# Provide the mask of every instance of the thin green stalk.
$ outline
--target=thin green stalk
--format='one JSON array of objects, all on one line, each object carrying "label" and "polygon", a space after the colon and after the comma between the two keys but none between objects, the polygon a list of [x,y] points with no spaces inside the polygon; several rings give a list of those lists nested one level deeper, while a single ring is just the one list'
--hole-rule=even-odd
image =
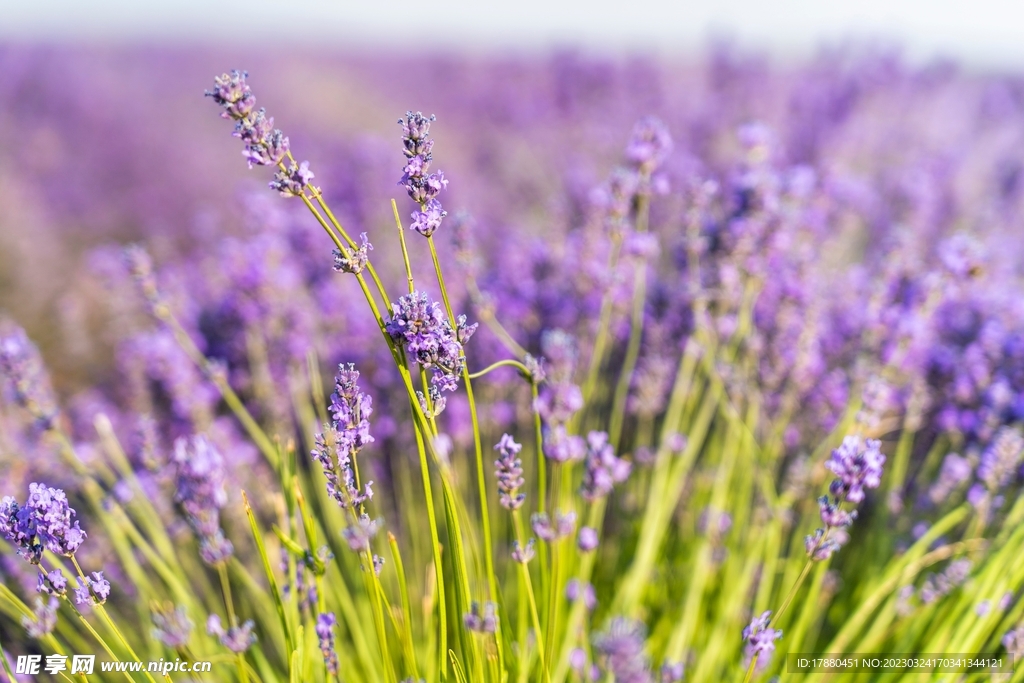
[{"label": "thin green stalk", "polygon": [[[445,586],[437,521],[433,503],[433,497],[428,464],[423,435],[419,428],[414,428],[416,442],[423,482],[425,501],[430,529],[434,568],[437,579],[438,591],[439,636],[440,640],[437,655],[438,662],[437,669],[443,679],[447,679],[448,646],[447,635],[448,624],[447,619]],[[411,408],[415,414],[416,408],[414,404]]]},{"label": "thin green stalk", "polygon": [[412,625],[412,613],[406,577],[401,555],[396,538],[390,531],[387,536],[398,580],[404,619],[403,639],[405,643],[406,655],[412,670],[413,678],[418,681],[419,673],[415,653]]}]

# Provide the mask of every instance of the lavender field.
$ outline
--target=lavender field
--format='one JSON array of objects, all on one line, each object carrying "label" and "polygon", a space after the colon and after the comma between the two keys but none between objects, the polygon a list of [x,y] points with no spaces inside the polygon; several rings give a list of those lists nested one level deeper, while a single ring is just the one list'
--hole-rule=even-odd
[{"label": "lavender field", "polygon": [[[864,681],[1024,681],[1024,473],[1024,74],[981,72],[945,62],[910,64],[893,51],[853,47],[786,64],[722,44],[687,62],[558,52],[536,57],[376,56],[316,51],[0,47],[0,681],[165,680],[270,683]],[[211,662],[209,674],[176,669],[84,673],[45,669],[48,658],[75,654],[116,662]],[[801,668],[796,658],[959,656],[973,665]],[[17,668],[41,655],[40,672]]]}]

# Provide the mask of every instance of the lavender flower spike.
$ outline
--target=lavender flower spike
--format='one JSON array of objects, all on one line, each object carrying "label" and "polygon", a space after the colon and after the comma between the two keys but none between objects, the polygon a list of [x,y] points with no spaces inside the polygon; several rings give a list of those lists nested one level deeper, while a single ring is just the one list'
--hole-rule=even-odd
[{"label": "lavender flower spike", "polygon": [[0,535],[17,547],[18,554],[33,564],[39,564],[44,550],[68,557],[73,556],[87,537],[77,521],[72,524],[71,518],[77,514],[69,505],[64,491],[33,482],[29,487],[29,495],[24,505],[20,506],[11,496],[0,499]]},{"label": "lavender flower spike", "polygon": [[594,648],[604,663],[605,670],[613,675],[615,681],[623,683],[653,683],[654,679],[650,667],[650,663],[644,652],[646,633],[643,624],[624,618],[616,618],[612,622],[608,630],[594,637]]},{"label": "lavender flower spike", "polygon": [[211,613],[207,621],[207,634],[217,636],[223,646],[235,653],[242,653],[249,649],[257,640],[256,635],[252,632],[255,625],[252,620],[248,620],[240,626],[233,626],[225,630],[219,616]]},{"label": "lavender flower spike", "polygon": [[437,198],[441,190],[446,187],[448,182],[441,171],[430,173],[433,141],[428,139],[430,124],[435,120],[435,116],[425,117],[419,112],[408,111],[405,120],[398,120],[403,128],[403,152],[408,160],[403,170],[403,175],[398,184],[405,188],[411,199],[420,205],[420,210],[411,215],[413,220],[411,227],[425,237],[429,237],[437,230],[446,214]]},{"label": "lavender flower spike", "polygon": [[358,383],[360,374],[351,363],[339,365],[335,380],[335,391],[332,395],[329,411],[333,421],[325,430],[325,434],[318,434],[315,439],[316,448],[312,452],[313,457],[322,465],[327,481],[327,491],[342,508],[360,505],[373,497],[372,480],[360,488],[355,475],[355,460],[362,448],[375,441],[369,430],[369,417],[372,413],[372,398],[360,390]]},{"label": "lavender flower spike", "polygon": [[154,626],[152,633],[155,638],[169,647],[177,649],[183,647],[188,643],[194,624],[188,616],[184,607],[178,606],[172,611],[163,612],[155,611],[152,616]]},{"label": "lavender flower spike", "polygon": [[213,445],[203,435],[195,435],[189,439],[179,438],[175,443],[172,460],[176,468],[175,479],[176,488],[175,501],[180,504],[187,521],[200,539],[202,559],[209,564],[215,564],[233,555],[233,545],[225,538],[220,526],[219,512],[228,503],[225,487],[226,476],[223,459]]},{"label": "lavender flower spike", "polygon": [[608,441],[607,433],[593,431],[587,437],[588,452],[586,458],[584,475],[581,491],[582,497],[590,503],[611,493],[615,484],[624,482],[628,477],[631,471],[631,464],[615,456],[614,449]]},{"label": "lavender flower spike", "polygon": [[23,329],[12,325],[3,325],[0,329],[0,380],[6,384],[9,394],[17,404],[26,409],[36,419],[39,426],[44,430],[51,427],[58,413],[56,402],[44,364],[37,348],[31,341]]},{"label": "lavender flower spike", "polygon": [[400,298],[393,308],[393,316],[386,324],[386,330],[393,340],[405,348],[407,352],[420,366],[432,370],[432,384],[445,391],[455,391],[464,366],[463,346],[476,330],[477,324],[467,325],[466,316],[459,316],[454,327],[445,316],[440,303],[430,300],[426,292],[414,292]]},{"label": "lavender flower spike", "polygon": [[[273,117],[267,117],[265,109],[255,110],[256,99],[246,82],[247,72],[236,70],[215,78],[214,90],[204,93],[224,109],[221,116],[236,121],[234,136],[242,140],[245,145],[243,153],[251,169],[254,165],[275,166],[283,163],[289,152],[290,145],[289,140],[281,130],[273,128]],[[297,166],[293,161],[288,168],[281,170],[270,184],[271,188],[286,196],[300,195],[303,188],[314,175],[309,171],[307,161]]]},{"label": "lavender flower spike", "polygon": [[495,633],[497,629],[498,618],[495,604],[491,602],[487,602],[482,606],[478,603],[474,601],[471,606],[471,612],[464,615],[464,624],[468,630],[480,633]]},{"label": "lavender flower spike", "polygon": [[319,640],[319,644],[325,663],[328,672],[332,677],[338,673],[339,662],[335,646],[334,626],[337,622],[334,613],[327,612],[318,615],[315,629]]},{"label": "lavender flower spike", "polygon": [[509,434],[504,434],[495,448],[501,453],[501,457],[495,461],[496,474],[500,493],[500,504],[508,510],[515,510],[522,506],[526,496],[518,491],[524,484],[522,464],[518,455],[522,448]]},{"label": "lavender flower spike", "polygon": [[747,644],[745,648],[745,656],[750,660],[757,656],[757,670],[764,669],[775,649],[775,641],[783,636],[783,632],[769,627],[771,611],[765,611],[761,616],[752,620],[750,624],[743,631],[742,635]]},{"label": "lavender flower spike", "polygon": [[29,636],[35,638],[42,638],[52,633],[56,626],[59,602],[57,598],[51,597],[44,601],[40,596],[35,599],[35,607],[32,618],[23,615],[21,621]]},{"label": "lavender flower spike", "polygon": [[880,484],[882,469],[886,459],[880,450],[880,441],[872,439],[862,440],[860,436],[850,435],[845,437],[840,447],[833,451],[830,459],[825,466],[838,477],[833,486],[833,494],[843,500],[856,504],[864,501],[864,488],[877,488]]}]

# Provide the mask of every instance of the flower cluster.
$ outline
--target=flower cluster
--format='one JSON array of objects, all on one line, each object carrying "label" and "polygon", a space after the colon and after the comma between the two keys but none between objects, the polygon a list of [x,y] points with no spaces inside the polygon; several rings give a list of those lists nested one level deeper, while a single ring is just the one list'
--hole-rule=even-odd
[{"label": "flower cluster", "polygon": [[344,253],[337,249],[333,249],[334,261],[334,271],[356,274],[362,273],[369,261],[369,251],[373,250],[373,246],[368,240],[366,232],[360,234],[361,242],[360,246],[348,250]]},{"label": "flower cluster", "polygon": [[876,488],[880,485],[885,458],[880,449],[880,440],[866,439],[856,435],[847,435],[840,446],[834,450],[825,467],[838,477],[831,482],[828,495],[821,496],[818,501],[821,519],[826,529],[819,529],[805,538],[806,553],[816,562],[827,559],[842,546],[846,535],[832,532],[850,525],[857,516],[857,511],[842,508],[845,503],[859,504],[865,497],[865,489]]},{"label": "flower cluster", "polygon": [[34,638],[42,638],[52,633],[56,627],[59,602],[56,597],[50,597],[46,600],[38,596],[35,601],[35,607],[32,618],[23,615],[21,622],[30,636]]},{"label": "flower cluster", "polygon": [[498,622],[497,607],[493,602],[485,602],[481,607],[480,603],[474,601],[471,605],[471,612],[464,615],[464,624],[468,630],[479,633],[496,633]]},{"label": "flower cluster", "polygon": [[280,129],[274,129],[274,117],[267,117],[265,108],[255,109],[256,99],[246,82],[248,72],[234,70],[215,78],[214,89],[204,93],[224,109],[220,116],[237,122],[233,134],[245,143],[243,154],[251,169],[254,165],[265,166],[282,166],[268,186],[286,197],[301,195],[304,188],[314,176],[305,161],[300,164],[291,161],[287,167],[283,167],[283,162],[289,155],[289,140]]},{"label": "flower cluster", "polygon": [[522,448],[509,434],[504,434],[495,448],[502,456],[494,462],[498,481],[499,501],[502,506],[509,510],[515,510],[522,506],[526,496],[518,491],[524,484],[522,464],[518,455]]},{"label": "flower cluster", "polygon": [[190,438],[180,438],[175,442],[172,460],[175,470],[175,501],[179,503],[187,521],[200,540],[200,552],[204,561],[212,566],[228,559],[234,552],[233,544],[225,536],[220,526],[220,510],[227,504],[227,493],[225,489],[226,475],[223,458],[210,441],[203,435],[195,435]]},{"label": "flower cluster", "polygon": [[465,315],[458,316],[455,329],[446,317],[441,304],[431,300],[425,292],[414,292],[400,298],[393,308],[393,316],[386,322],[386,331],[421,367],[432,370],[431,383],[441,390],[455,391],[464,368],[464,345],[477,329],[478,324],[468,325]]},{"label": "flower cluster", "polygon": [[566,513],[556,512],[553,520],[545,513],[535,513],[531,519],[531,525],[535,534],[542,540],[550,543],[572,535],[575,531],[577,518],[576,512],[570,511]]},{"label": "flower cluster", "polygon": [[382,525],[382,520],[372,520],[366,515],[361,515],[354,523],[343,529],[342,534],[351,549],[355,552],[368,552],[370,549],[370,542],[376,535]]},{"label": "flower cluster", "polygon": [[65,491],[36,483],[30,483],[28,496],[24,504],[19,506],[14,498],[7,496],[0,500],[0,534],[17,548],[18,554],[33,564],[39,564],[44,550],[48,550],[56,554],[69,557],[75,554],[87,536],[77,521],[71,522],[76,513],[70,506]]},{"label": "flower cluster", "polygon": [[333,676],[338,673],[339,662],[335,646],[335,642],[334,627],[336,623],[336,618],[334,613],[326,612],[318,615],[315,629],[318,637],[320,650],[323,656],[328,673]]},{"label": "flower cluster", "polygon": [[40,428],[45,429],[51,427],[58,413],[50,382],[38,350],[22,328],[11,325],[0,327],[0,378],[4,383],[14,402],[26,409],[35,419]]},{"label": "flower cluster", "polygon": [[757,669],[762,669],[767,665],[775,648],[775,641],[781,638],[783,634],[782,630],[770,628],[771,611],[766,611],[752,621],[742,632],[743,641],[746,641],[745,656],[750,660],[757,658]]},{"label": "flower cluster", "polygon": [[189,641],[194,624],[188,616],[184,607],[178,606],[172,610],[160,611],[154,611],[152,618],[154,626],[152,633],[157,640],[171,648],[177,649],[185,647]]},{"label": "flower cluster", "polygon": [[440,202],[437,198],[440,192],[448,183],[442,171],[431,172],[433,140],[428,139],[430,124],[437,118],[433,116],[426,117],[420,112],[413,113],[409,110],[404,120],[398,120],[403,128],[403,152],[407,158],[402,177],[398,184],[406,189],[411,199],[420,205],[420,210],[411,215],[413,220],[411,227],[425,237],[430,237],[440,225],[447,212],[443,210]]},{"label": "flower cluster", "polygon": [[256,622],[249,620],[240,625],[232,625],[228,629],[224,629],[221,619],[218,614],[211,614],[207,620],[206,629],[208,634],[217,637],[223,646],[235,653],[242,653],[248,650],[258,639],[253,631]]},{"label": "flower cluster", "polygon": [[543,371],[545,380],[534,404],[534,408],[544,421],[544,452],[546,457],[556,462],[578,461],[586,455],[586,446],[583,438],[568,433],[568,422],[583,408],[584,402],[581,388],[573,381],[578,355],[575,339],[566,332],[559,330],[549,330],[542,335],[541,345],[546,363]]},{"label": "flower cluster", "polygon": [[631,464],[627,461],[617,457],[612,446],[608,441],[607,433],[593,431],[587,436],[587,452],[581,492],[582,497],[589,502],[593,502],[610,494],[615,484],[623,483],[628,477],[631,471]]},{"label": "flower cluster", "polygon": [[102,572],[94,572],[87,576],[79,578],[79,586],[75,588],[74,592],[75,596],[76,605],[92,604],[95,597],[95,602],[101,604],[105,603],[110,594],[111,586],[109,582],[104,577]]},{"label": "flower cluster", "polygon": [[597,634],[594,639],[594,650],[605,671],[610,674],[614,680],[624,683],[654,683],[649,659],[645,653],[645,644],[646,630],[642,623],[623,618],[616,618],[611,623],[607,631]]},{"label": "flower cluster", "polygon": [[357,478],[355,459],[364,446],[375,441],[369,430],[369,417],[372,413],[372,398],[360,390],[358,385],[359,373],[352,364],[338,366],[335,382],[335,391],[332,395],[329,410],[332,421],[323,434],[316,435],[313,456],[322,466],[327,480],[327,489],[331,496],[342,507],[359,506],[373,497],[372,480],[360,488]]}]

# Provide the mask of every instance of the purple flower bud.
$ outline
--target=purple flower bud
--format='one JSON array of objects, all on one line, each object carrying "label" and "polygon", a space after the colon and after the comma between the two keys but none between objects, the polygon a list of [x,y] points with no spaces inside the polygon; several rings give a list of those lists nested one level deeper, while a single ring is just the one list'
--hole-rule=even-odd
[{"label": "purple flower bud", "polygon": [[608,433],[592,431],[587,438],[588,452],[586,457],[584,474],[581,489],[581,496],[589,502],[605,497],[612,491],[614,485],[626,481],[631,471],[631,463],[615,456],[613,447],[608,442]]},{"label": "purple flower bud", "polygon": [[538,538],[547,542],[553,542],[569,536],[574,532],[576,523],[576,513],[572,511],[566,513],[556,512],[553,524],[547,513],[535,513],[531,519],[531,526]]},{"label": "purple flower bud", "polygon": [[523,476],[522,464],[518,455],[522,448],[509,434],[503,434],[495,449],[501,453],[501,457],[495,461],[496,476],[498,481],[499,501],[502,506],[509,510],[515,510],[522,506],[526,496],[518,491],[525,483]]},{"label": "purple flower bud", "polygon": [[159,641],[171,648],[176,649],[186,647],[195,624],[188,617],[185,607],[179,606],[172,611],[154,611],[152,618],[154,625],[152,635]]},{"label": "purple flower bud", "polygon": [[529,563],[535,555],[534,545],[535,546],[534,539],[530,538],[525,547],[520,546],[518,541],[513,541],[512,559],[516,562],[524,565]]},{"label": "purple flower bud", "polygon": [[474,601],[471,606],[471,612],[464,615],[464,623],[467,629],[474,632],[483,633],[495,633],[497,629],[498,617],[496,611],[496,605],[491,602],[485,602],[481,608],[480,604]]},{"label": "purple flower bud", "polygon": [[207,621],[207,633],[218,637],[220,643],[225,647],[235,653],[242,653],[249,649],[257,640],[256,636],[253,631],[255,625],[252,620],[248,620],[240,626],[233,626],[225,630],[222,625],[219,615],[211,614]]},{"label": "purple flower bud", "polygon": [[743,630],[742,637],[747,644],[745,648],[745,655],[748,661],[754,657],[758,656],[757,669],[761,670],[767,665],[775,648],[775,641],[782,637],[782,631],[769,627],[771,611],[765,611],[760,617],[756,618]]},{"label": "purple flower bud", "polygon": [[21,622],[30,637],[35,638],[42,638],[52,633],[56,627],[59,602],[56,597],[50,597],[44,601],[42,597],[37,597],[35,601],[35,607],[32,618],[23,615]]},{"label": "purple flower bud", "polygon": [[577,541],[578,548],[583,552],[590,552],[596,549],[599,543],[598,531],[590,527],[581,527]]},{"label": "purple flower bud", "polygon": [[293,161],[286,170],[278,170],[275,174],[274,180],[269,183],[269,188],[287,197],[302,195],[305,186],[316,176],[309,170],[309,161],[304,161],[297,166]]},{"label": "purple flower bud", "polygon": [[684,676],[684,664],[681,662],[672,663],[667,661],[662,664],[660,671],[660,683],[678,683],[682,681]]},{"label": "purple flower bud", "polygon": [[382,524],[382,520],[375,520],[371,521],[368,516],[362,515],[357,521],[342,531],[342,534],[351,549],[355,552],[366,552],[370,550],[370,542],[376,535],[379,529]]},{"label": "purple flower bud", "polygon": [[646,631],[641,623],[622,618],[614,618],[607,631],[597,634],[594,638],[594,649],[601,657],[606,671],[613,675],[614,680],[626,683],[653,683],[649,660],[645,653],[645,643]]},{"label": "purple flower bud", "polygon": [[566,598],[569,602],[573,603],[582,598],[585,606],[588,611],[592,611],[597,605],[596,591],[592,585],[588,583],[584,585],[579,580],[574,578],[567,583],[566,590]]},{"label": "purple flower bud", "polygon": [[336,249],[333,252],[335,261],[334,266],[334,271],[356,274],[362,273],[369,261],[368,251],[373,250],[373,246],[368,240],[366,232],[360,234],[361,240],[361,245],[354,250],[349,247],[347,255]]},{"label": "purple flower bud", "polygon": [[64,596],[67,591],[67,580],[64,576],[62,570],[58,568],[46,574],[39,573],[38,576],[37,592],[55,596]]}]

